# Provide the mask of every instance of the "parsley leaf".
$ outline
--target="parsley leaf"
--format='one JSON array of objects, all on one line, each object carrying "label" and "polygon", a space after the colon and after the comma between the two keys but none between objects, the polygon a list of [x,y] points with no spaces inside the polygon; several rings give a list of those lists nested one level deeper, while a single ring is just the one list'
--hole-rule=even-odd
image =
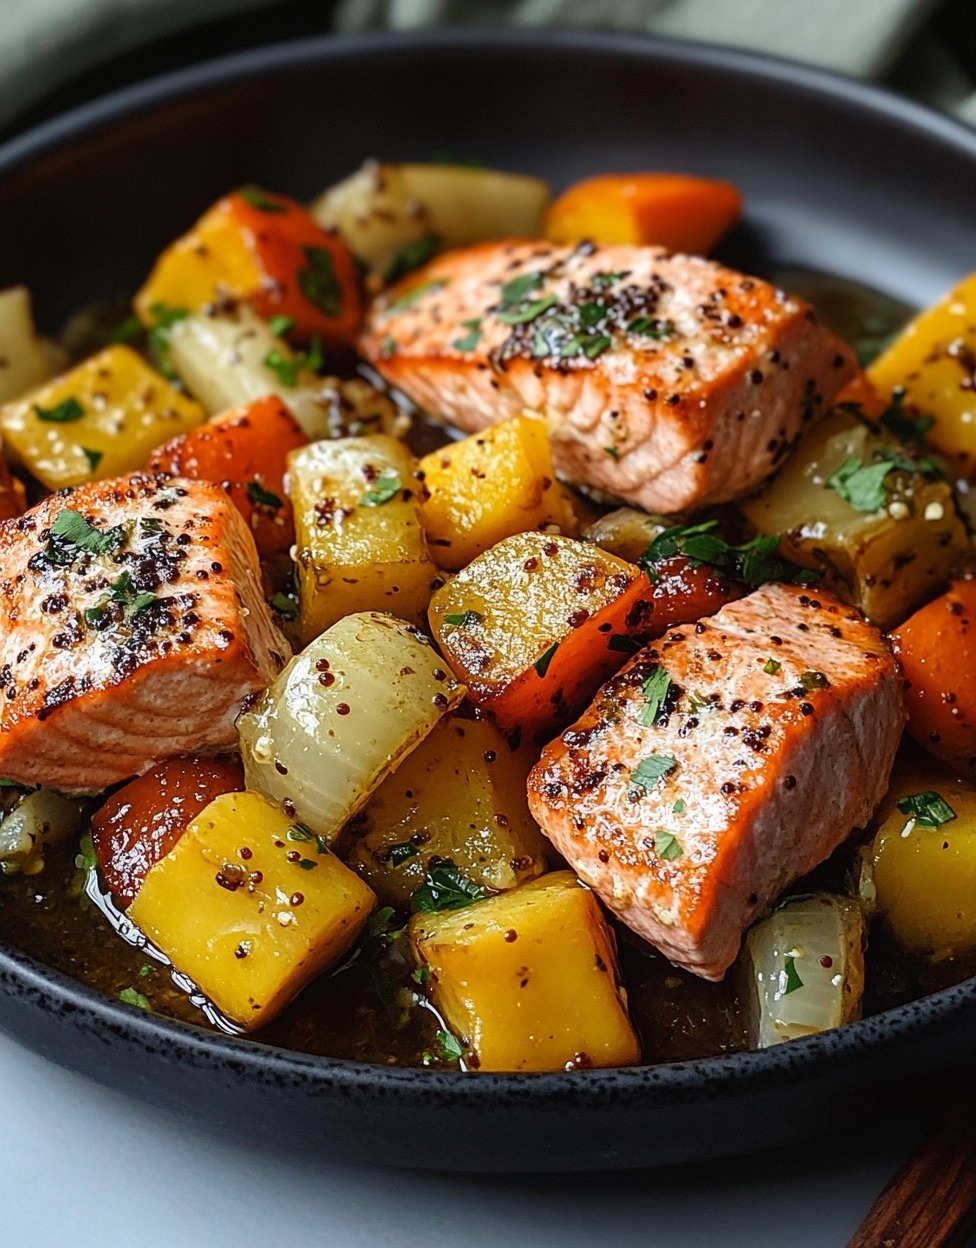
[{"label": "parsley leaf", "polygon": [[402,484],[399,474],[395,473],[383,473],[377,478],[372,487],[360,500],[360,506],[378,506],[386,504],[393,499],[402,488]]},{"label": "parsley leaf", "polygon": [[675,802],[672,808],[673,813],[681,815],[685,814],[687,809],[686,804],[683,799],[679,798]]},{"label": "parsley leaf", "polygon": [[559,348],[559,358],[570,358],[581,354],[592,360],[596,358],[612,345],[612,338],[605,334],[581,333],[572,335]]},{"label": "parsley leaf", "polygon": [[615,460],[619,460],[620,454],[619,449],[614,446],[605,446],[603,449],[605,453]]},{"label": "parsley leaf", "polygon": [[416,845],[409,841],[391,846],[386,853],[386,861],[395,868],[411,858],[418,856],[418,851]]},{"label": "parsley leaf", "polygon": [[68,566],[81,552],[93,554],[107,554],[118,548],[124,540],[124,530],[120,525],[103,532],[93,526],[78,512],[67,508],[59,512],[50,528],[51,539],[44,556],[48,562],[61,566]]},{"label": "parsley leaf", "polygon": [[784,960],[785,970],[785,985],[782,991],[783,996],[788,995],[798,989],[802,988],[804,984],[796,969],[795,960],[795,955],[787,955]]},{"label": "parsley leaf", "polygon": [[136,989],[131,987],[127,987],[118,994],[119,998],[122,1002],[146,1011],[150,1010],[150,1003],[147,997]]},{"label": "parsley leaf", "polygon": [[460,324],[469,331],[467,334],[454,340],[451,345],[458,351],[472,351],[477,345],[480,338],[481,316],[464,321]]},{"label": "parsley leaf", "polygon": [[878,511],[884,506],[887,500],[886,478],[895,466],[892,462],[882,462],[866,465],[856,456],[850,456],[840,466],[826,481],[826,487],[835,491],[856,510],[867,513]]},{"label": "parsley leaf", "polygon": [[386,274],[386,281],[392,284],[429,261],[440,247],[443,240],[439,235],[431,234],[424,237],[405,244],[398,249],[393,258]]},{"label": "parsley leaf", "polygon": [[443,618],[444,622],[456,627],[465,627],[481,622],[483,618],[482,614],[473,610],[467,610],[461,613],[446,614]]},{"label": "parsley leaf", "polygon": [[645,727],[650,727],[656,724],[665,708],[669,692],[672,686],[671,677],[662,667],[655,667],[643,682],[642,689],[645,700],[645,704],[641,711],[640,721]]},{"label": "parsley leaf", "polygon": [[131,315],[125,319],[111,331],[106,340],[110,343],[129,343],[137,341],[142,335],[143,329],[138,317]]},{"label": "parsley leaf", "polygon": [[171,359],[169,339],[169,332],[173,326],[190,315],[189,308],[173,307],[157,301],[150,306],[150,313],[154,319],[154,323],[147,336],[152,347],[160,370],[168,379],[173,380],[177,375]]},{"label": "parsley leaf", "polygon": [[85,871],[94,871],[97,867],[98,863],[93,844],[91,834],[86,832],[79,839],[79,851],[74,860],[76,869]]},{"label": "parsley leaf", "polygon": [[654,566],[677,555],[687,558],[691,567],[706,565],[712,567],[723,579],[740,582],[754,587],[770,581],[782,581],[799,584],[809,584],[819,579],[819,574],[796,566],[778,555],[779,535],[758,535],[750,541],[738,546],[730,544],[714,532],[718,523],[716,519],[701,523],[672,527],[663,531],[651,543],[639,561],[654,581],[656,576]]},{"label": "parsley leaf", "polygon": [[307,299],[318,309],[329,317],[341,316],[343,305],[342,288],[336,276],[332,254],[324,247],[307,247],[303,249],[308,266],[299,271],[297,276],[298,286]]},{"label": "parsley leaf", "polygon": [[246,491],[252,502],[259,505],[272,508],[276,510],[283,506],[283,502],[277,495],[261,486],[256,480],[246,483]]},{"label": "parsley leaf", "polygon": [[39,420],[44,422],[61,424],[72,423],[85,418],[85,409],[77,399],[72,396],[64,400],[53,408],[45,409],[35,403],[34,410]]},{"label": "parsley leaf", "polygon": [[808,692],[829,687],[830,681],[824,673],[819,671],[805,671],[799,676],[799,681],[804,691]]},{"label": "parsley leaf", "polygon": [[411,973],[411,979],[420,986],[424,986],[430,981],[430,971],[428,967],[422,966],[415,968]]},{"label": "parsley leaf", "polygon": [[660,340],[666,339],[673,335],[675,329],[667,324],[648,316],[638,316],[629,322],[627,326],[628,333]]},{"label": "parsley leaf", "polygon": [[287,212],[287,207],[256,186],[249,185],[242,188],[237,192],[238,196],[251,206],[263,212],[271,214],[283,214]]},{"label": "parsley leaf", "polygon": [[83,446],[79,448],[85,456],[88,462],[90,471],[94,472],[97,468],[103,457],[103,452],[95,450]]},{"label": "parsley leaf", "polygon": [[542,272],[534,272],[520,275],[503,284],[500,291],[500,303],[503,308],[510,308],[524,301],[531,292],[535,290],[542,284],[543,276]]},{"label": "parsley leaf", "polygon": [[933,791],[924,791],[905,797],[897,802],[899,812],[912,816],[920,827],[938,827],[957,818],[957,814],[941,795]]},{"label": "parsley leaf", "polygon": [[424,1065],[430,1065],[438,1061],[451,1062],[460,1060],[464,1054],[464,1048],[453,1034],[442,1029],[436,1031],[433,1051],[427,1050],[420,1056]]},{"label": "parsley leaf", "polygon": [[498,320],[511,325],[526,323],[533,321],[545,311],[557,304],[559,298],[554,294],[548,294],[535,299],[521,303],[511,308],[499,310],[496,314]]},{"label": "parsley leaf", "polygon": [[892,403],[880,417],[880,422],[902,442],[921,442],[928,431],[935,423],[934,417],[930,415],[910,416],[903,410],[904,392],[898,392],[893,397]]},{"label": "parsley leaf", "polygon": [[299,613],[299,609],[298,604],[284,593],[279,592],[272,597],[270,605],[281,617],[287,620],[293,620],[297,618]]},{"label": "parsley leaf", "polygon": [[631,782],[637,790],[644,792],[662,778],[670,774],[677,766],[677,760],[671,756],[655,755],[650,755],[641,760],[631,773]]},{"label": "parsley leaf", "polygon": [[766,674],[773,675],[777,674],[781,669],[782,665],[780,662],[771,657],[763,664],[763,670]]},{"label": "parsley leaf", "polygon": [[276,336],[281,337],[285,335],[294,327],[295,321],[293,317],[285,315],[277,315],[270,318],[268,323],[270,331]]},{"label": "parsley leaf", "polygon": [[490,896],[488,891],[464,875],[451,859],[442,859],[437,866],[428,867],[425,878],[425,883],[414,892],[411,899],[411,907],[414,912],[434,913],[449,910],[457,910]]},{"label": "parsley leaf", "polygon": [[559,645],[559,642],[553,642],[547,649],[535,662],[533,665],[537,674],[540,678],[544,678],[547,674],[552,660],[555,655]]},{"label": "parsley leaf", "polygon": [[655,839],[654,850],[657,857],[664,860],[674,860],[680,858],[683,854],[683,849],[675,835],[667,830],[661,829],[655,833]]},{"label": "parsley leaf", "polygon": [[262,361],[263,366],[274,372],[281,384],[290,388],[296,387],[302,364],[301,357],[287,355],[277,347],[273,347],[266,355]]}]

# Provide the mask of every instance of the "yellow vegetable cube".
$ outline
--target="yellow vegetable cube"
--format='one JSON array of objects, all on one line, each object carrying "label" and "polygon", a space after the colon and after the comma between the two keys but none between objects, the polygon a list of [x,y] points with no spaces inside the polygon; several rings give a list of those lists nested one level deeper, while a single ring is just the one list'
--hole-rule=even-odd
[{"label": "yellow vegetable cube", "polygon": [[151,869],[128,912],[134,923],[224,1014],[250,1031],[265,1024],[306,984],[349,950],[366,924],[375,901],[372,891],[312,834],[260,794],[236,791],[216,798],[195,818],[173,850]]},{"label": "yellow vegetable cube", "polygon": [[501,891],[540,874],[545,868],[544,839],[527,809],[526,778],[533,761],[528,750],[512,752],[497,728],[487,720],[446,717],[378,788],[351,829],[356,839],[345,859],[372,886],[382,902],[406,908],[414,891],[424,883],[427,867],[433,858],[451,859],[466,878],[493,891]]},{"label": "yellow vegetable cube", "polygon": [[295,513],[301,608],[300,627],[303,641],[309,641],[346,615],[369,610],[388,611],[415,624],[423,624],[436,570],[431,561],[422,529],[412,456],[398,440],[380,434],[313,443],[288,455],[290,493]]},{"label": "yellow vegetable cube", "polygon": [[976,475],[976,389],[973,384],[976,349],[976,272],[967,277],[936,304],[919,314],[867,370],[874,387],[887,399],[897,387],[905,392],[904,412],[910,417],[929,416],[935,419],[925,438],[934,448],[956,461],[960,474],[969,477]]},{"label": "yellow vegetable cube", "polygon": [[[976,954],[976,790],[934,772],[911,775],[912,783],[892,785],[907,806],[910,800],[922,815],[900,810],[896,802],[885,802],[886,813],[868,854],[876,903],[893,935],[904,949],[937,960]],[[935,794],[947,804],[949,811],[915,794]],[[950,812],[954,816],[941,822]]]},{"label": "yellow vegetable cube", "polygon": [[143,468],[151,451],[162,443],[202,424],[206,413],[196,402],[177,391],[133,350],[115,344],[25,396],[0,408],[0,428],[10,455],[50,490],[126,474]]},{"label": "yellow vegetable cube", "polygon": [[570,871],[549,874],[511,891],[455,911],[414,915],[409,933],[418,959],[429,971],[432,1000],[465,1049],[468,1067],[488,1071],[543,1071],[636,1064],[641,1048],[628,1016],[617,964],[614,938],[595,897]]},{"label": "yellow vegetable cube", "polygon": [[458,569],[504,538],[552,523],[571,535],[575,532],[575,517],[556,479],[545,424],[535,416],[523,415],[489,428],[462,441],[445,446],[423,457],[419,466],[428,495],[422,509],[423,521],[434,560],[445,569]]}]

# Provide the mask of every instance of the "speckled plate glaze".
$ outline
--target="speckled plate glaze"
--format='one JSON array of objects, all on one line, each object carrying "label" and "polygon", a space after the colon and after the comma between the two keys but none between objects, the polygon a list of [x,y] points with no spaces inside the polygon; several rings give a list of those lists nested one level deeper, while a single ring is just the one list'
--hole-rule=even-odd
[{"label": "speckled plate glaze", "polygon": [[[848,275],[914,304],[933,298],[976,263],[976,132],[882,92],[806,68],[725,50],[610,35],[457,31],[415,38],[313,39],[239,55],[126,90],[43,126],[0,150],[0,285],[27,281],[50,328],[86,300],[136,288],[152,256],[227,187],[250,180],[306,198],[367,156],[423,160],[441,152],[547,176],[558,186],[595,171],[660,167],[727,177],[743,185],[748,206],[747,221],[726,244],[722,258],[747,270],[799,265]],[[904,1087],[939,1086],[976,1048],[976,980],[842,1029],[768,1050],[669,1066],[534,1076],[463,1075],[369,1066],[289,1053],[148,1015],[98,995],[9,948],[0,948],[0,1027],[52,1060],[221,1130],[301,1150],[390,1164],[493,1171],[634,1167],[700,1158],[773,1145],[881,1111]]]}]

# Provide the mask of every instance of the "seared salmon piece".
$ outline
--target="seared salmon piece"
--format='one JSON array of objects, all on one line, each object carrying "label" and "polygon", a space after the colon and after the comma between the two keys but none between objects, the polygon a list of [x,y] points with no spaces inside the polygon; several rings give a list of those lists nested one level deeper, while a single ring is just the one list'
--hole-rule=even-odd
[{"label": "seared salmon piece", "polygon": [[238,745],[235,722],[245,700],[271,683],[290,653],[262,596],[255,543],[242,516],[219,485],[198,481],[140,474],[57,492],[20,518],[0,524],[0,775],[28,785],[47,785],[66,792],[96,792],[172,756],[219,750]]},{"label": "seared salmon piece", "polygon": [[871,816],[884,795],[904,722],[900,671],[880,632],[853,610],[826,594],[783,585],[767,585],[694,626],[679,627],[643,651],[605,685],[582,718],[545,749],[529,780],[530,809],[545,833],[578,874],[626,924],[678,964],[706,979],[720,980],[736,957],[744,931],[792,881],[810,871]]},{"label": "seared salmon piece", "polygon": [[473,433],[528,409],[547,420],[557,472],[568,481],[597,488],[646,509],[663,513],[727,501],[752,490],[779,465],[805,426],[820,416],[858,368],[848,348],[816,321],[810,306],[758,279],[744,276],[711,261],[651,247],[582,244],[576,248],[529,241],[487,243],[440,257],[375,301],[360,346],[377,370],[421,407]]}]

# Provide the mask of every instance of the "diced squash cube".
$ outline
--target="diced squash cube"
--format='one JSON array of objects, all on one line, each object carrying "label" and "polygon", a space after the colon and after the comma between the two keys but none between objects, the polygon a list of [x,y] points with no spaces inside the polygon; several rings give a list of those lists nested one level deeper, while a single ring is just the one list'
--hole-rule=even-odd
[{"label": "diced squash cube", "polygon": [[392,280],[442,247],[455,248],[494,238],[540,236],[543,213],[550,197],[549,185],[537,178],[494,170],[447,164],[380,164],[370,161],[355,173],[319,195],[310,211],[321,226],[338,230],[357,257],[377,276]]},{"label": "diced squash cube", "polygon": [[478,705],[488,708],[504,731],[520,730],[526,736],[553,731],[573,718],[601,684],[637,649],[648,628],[651,587],[645,573],[597,547],[556,535],[526,533],[510,537],[479,556],[433,596],[429,615],[432,632],[451,666]]},{"label": "diced squash cube", "polygon": [[430,453],[420,461],[419,468],[427,494],[422,510],[423,522],[434,559],[442,568],[459,569],[471,561],[475,556],[509,536],[551,524],[572,535],[575,531],[575,518],[556,479],[545,424],[537,418],[524,414]]},{"label": "diced squash cube", "polygon": [[672,251],[706,254],[740,215],[742,196],[732,183],[688,175],[655,172],[594,176],[572,186],[555,200],[546,213],[545,236],[556,243],[574,243],[586,239],[602,243],[661,245]]},{"label": "diced squash cube", "polygon": [[[847,411],[836,410],[806,436],[772,481],[761,491],[740,505],[744,516],[762,534],[782,534],[781,554],[798,564],[827,574],[825,582],[884,629],[904,620],[914,607],[942,589],[956,568],[970,558],[971,544],[949,484],[922,465],[913,472],[903,449]],[[851,492],[858,482],[842,482],[847,466],[883,471],[886,460],[894,466],[865,498]]]},{"label": "diced squash cube", "polygon": [[887,927],[900,946],[914,954],[938,960],[954,957],[972,957],[976,952],[976,790],[932,768],[926,774],[921,768],[906,784],[897,776],[892,792],[907,808],[899,810],[898,801],[885,801],[886,814],[868,852],[877,904]]},{"label": "diced squash cube", "polygon": [[976,348],[976,272],[967,277],[937,303],[917,316],[867,370],[870,381],[887,401],[896,390],[904,392],[904,413],[911,418],[930,417],[934,422],[925,434],[928,444],[955,461],[961,476],[976,477],[976,388],[973,383]]},{"label": "diced squash cube", "polygon": [[258,793],[236,792],[217,797],[190,824],[173,849],[149,871],[128,912],[134,923],[225,1015],[250,1031],[263,1025],[276,1015],[308,982],[348,952],[364,928],[376,900],[368,886],[301,825]]},{"label": "diced squash cube", "polygon": [[110,347],[25,396],[0,408],[0,426],[9,454],[45,486],[52,490],[141,470],[150,452],[159,444],[198,426],[204,419],[204,412],[196,402],[176,390],[135,352],[122,344]]},{"label": "diced squash cube", "polygon": [[19,286],[0,291],[0,402],[6,402],[19,397],[27,391],[39,385],[49,377],[50,371],[41,342],[37,336],[32,315],[30,295],[27,287]]},{"label": "diced squash cube", "polygon": [[568,871],[546,875],[510,891],[459,910],[413,916],[409,931],[418,960],[429,970],[431,999],[466,1051],[467,1066],[484,1071],[545,1071],[635,1064],[640,1059],[640,1046],[628,1016],[617,964],[614,938],[594,895]]},{"label": "diced squash cube", "polygon": [[370,613],[344,617],[297,655],[260,699],[238,719],[247,784],[292,811],[317,834],[333,840],[344,824],[364,806],[381,781],[431,732],[441,717],[459,704],[466,692],[444,669],[440,657],[422,634],[410,625],[386,615]]},{"label": "diced squash cube", "polygon": [[403,444],[388,436],[378,435],[318,442],[288,456],[290,491],[295,514],[301,610],[300,631],[306,643],[346,615],[365,610],[386,610],[417,625],[423,623],[436,573],[424,537],[414,474],[415,461]]},{"label": "diced squash cube", "polygon": [[345,861],[365,878],[384,904],[406,907],[417,888],[424,884],[427,868],[434,859],[451,859],[466,878],[492,891],[503,891],[545,870],[545,843],[527,808],[526,781],[532,762],[528,750],[511,751],[496,727],[485,719],[475,720],[452,716],[441,720],[429,735],[379,787],[350,829],[355,839]]},{"label": "diced squash cube", "polygon": [[148,470],[222,484],[247,521],[262,558],[288,552],[295,538],[292,508],[284,484],[287,454],[309,442],[287,407],[276,397],[268,396],[217,417],[158,448],[149,459]]},{"label": "diced squash cube", "polygon": [[362,298],[356,264],[346,244],[334,234],[321,229],[302,206],[288,198],[247,187],[220,200],[184,235],[163,252],[134,303],[143,325],[155,326],[162,310],[175,308],[195,311],[229,298],[251,304],[262,317],[290,317],[289,333],[301,342],[316,334],[333,343],[351,343],[362,319]]}]

